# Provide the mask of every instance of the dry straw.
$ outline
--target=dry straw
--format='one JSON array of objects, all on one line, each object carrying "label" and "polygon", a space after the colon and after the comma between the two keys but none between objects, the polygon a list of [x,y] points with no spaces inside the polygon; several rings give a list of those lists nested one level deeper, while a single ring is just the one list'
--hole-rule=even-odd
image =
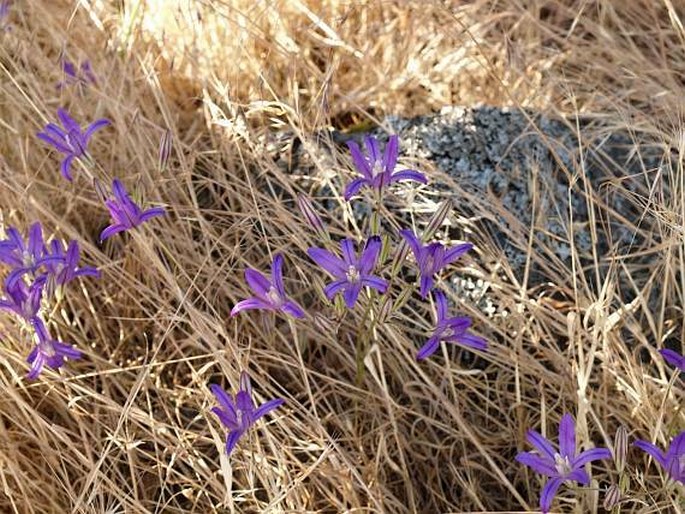
[{"label": "dry straw", "polygon": [[[33,382],[25,381],[27,342],[10,316],[1,316],[0,389],[0,511],[22,513],[417,512],[523,511],[537,507],[541,481],[513,459],[526,446],[525,430],[532,427],[551,437],[565,412],[574,413],[579,447],[608,446],[619,425],[664,449],[684,423],[682,384],[656,352],[666,343],[682,345],[685,262],[683,243],[685,53],[682,3],[670,0],[522,1],[163,0],[89,1],[17,0],[0,26],[0,223],[27,228],[36,219],[64,238],[79,240],[84,261],[101,269],[102,279],[78,281],[53,314],[59,337],[85,352],[83,359]],[[476,212],[452,212],[446,221],[468,233],[477,250],[460,272],[485,281],[503,315],[487,316],[465,300],[459,305],[489,342],[488,358],[469,360],[468,353],[444,349],[421,363],[414,356],[431,323],[430,308],[415,298],[402,298],[402,316],[388,316],[375,330],[361,385],[357,384],[353,319],[319,316],[308,325],[270,316],[228,317],[233,304],[250,294],[241,278],[246,267],[265,270],[277,252],[287,256],[294,301],[309,305],[321,284],[304,252],[318,242],[294,199],[333,186],[325,218],[331,238],[362,237],[344,205],[340,184],[351,176],[347,154],[322,135],[328,126],[347,129],[380,122],[385,114],[410,116],[434,111],[445,105],[481,103],[537,110],[549,116],[591,120],[578,134],[573,166],[563,167],[572,194],[585,200],[591,222],[567,227],[571,257],[566,264],[536,244],[539,225],[523,226],[486,193],[476,198],[425,161],[411,165],[447,182]],[[76,120],[110,119],[87,146],[104,185],[118,177],[154,205],[166,205],[166,216],[126,237],[97,242],[109,219],[84,170],[75,165],[73,185],[60,178],[59,161],[35,136],[63,105]],[[249,369],[257,405],[275,397],[286,401],[243,438],[229,459],[223,452],[225,432],[209,412],[215,402],[206,384],[214,382],[235,393],[241,370]],[[621,512],[682,512],[682,494],[645,455],[631,447],[625,461],[631,487],[621,495]],[[602,155],[604,138],[619,130],[630,134],[636,164],[645,148],[662,153],[662,167],[590,182],[583,173],[587,152]],[[594,495],[562,492],[554,507],[567,512],[596,512],[616,474],[610,464],[592,465]],[[635,245],[583,256],[573,243],[576,230],[608,237],[618,221],[635,236]],[[517,276],[480,220],[510,218],[507,235],[527,258],[525,276]],[[83,88],[55,87],[63,78],[61,61],[89,62],[98,82]],[[273,138],[274,131],[293,134],[315,170],[308,178],[299,177],[294,148]],[[606,197],[619,194],[634,206],[635,217],[618,219]],[[534,167],[520,171],[539,193],[549,185]],[[534,221],[545,215],[539,198],[533,198]],[[543,270],[546,282],[531,287],[533,271]],[[334,149],[329,158],[316,145]]]}]

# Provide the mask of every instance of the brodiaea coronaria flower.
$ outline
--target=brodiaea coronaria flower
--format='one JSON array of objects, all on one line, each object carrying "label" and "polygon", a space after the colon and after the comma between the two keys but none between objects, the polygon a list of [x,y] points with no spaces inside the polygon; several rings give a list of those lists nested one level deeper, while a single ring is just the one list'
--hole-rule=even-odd
[{"label": "brodiaea coronaria flower", "polygon": [[407,169],[395,172],[399,149],[399,139],[397,135],[393,135],[389,139],[382,157],[377,139],[368,135],[364,140],[368,156],[364,156],[356,142],[352,141],[347,143],[355,166],[362,176],[354,180],[346,186],[344,193],[345,200],[349,201],[363,186],[367,186],[379,192],[391,183],[403,180],[411,180],[426,184],[428,179],[421,173],[415,170]]},{"label": "brodiaea coronaria flower", "polygon": [[260,309],[284,312],[298,318],[304,318],[304,311],[293,301],[289,299],[285,291],[282,272],[283,264],[283,255],[277,254],[274,258],[272,266],[271,280],[267,279],[263,274],[256,270],[248,268],[245,272],[245,279],[255,295],[236,304],[231,311],[231,316],[236,316],[240,311],[251,309]]},{"label": "brodiaea coronaria flower", "polygon": [[4,285],[5,293],[5,297],[0,300],[0,308],[13,313],[27,322],[36,316],[40,310],[43,288],[45,284],[45,276],[38,277],[29,287],[24,280],[17,280],[11,286],[6,283]]},{"label": "brodiaea coronaria flower", "polygon": [[48,332],[43,321],[39,317],[34,317],[31,321],[37,340],[37,344],[28,356],[27,361],[31,366],[30,370],[26,377],[32,380],[38,377],[45,365],[56,370],[65,364],[65,358],[73,360],[79,359],[82,355],[80,351],[69,345],[53,339]]},{"label": "brodiaea coronaria flower", "polygon": [[446,266],[452,263],[473,247],[472,243],[461,243],[452,248],[447,249],[440,243],[436,242],[425,245],[423,245],[418,237],[410,230],[405,229],[400,231],[400,235],[404,238],[414,254],[420,274],[420,294],[424,299],[433,286],[433,276]]},{"label": "brodiaea coronaria flower", "polygon": [[9,287],[13,286],[15,282],[28,273],[34,273],[44,264],[59,261],[60,257],[53,257],[47,254],[43,237],[42,228],[40,222],[35,222],[29,229],[27,241],[25,242],[18,230],[14,227],[10,227],[6,230],[7,234],[7,239],[0,241],[0,261],[5,263],[13,268],[7,277],[6,282]]},{"label": "brodiaea coronaria flower", "polygon": [[612,458],[611,451],[605,448],[594,448],[577,454],[576,443],[575,423],[571,414],[565,414],[561,420],[559,428],[559,447],[558,451],[551,442],[536,431],[530,429],[527,433],[527,439],[536,449],[538,453],[522,452],[515,457],[517,461],[550,478],[542,489],[540,500],[540,507],[543,513],[547,513],[551,506],[553,499],[562,483],[572,480],[587,486],[590,482],[590,478],[584,468],[587,463],[595,460]]},{"label": "brodiaea coronaria flower", "polygon": [[80,255],[79,245],[76,241],[72,240],[69,244],[65,253],[64,247],[61,241],[57,239],[53,239],[50,244],[52,261],[45,265],[51,280],[50,288],[54,289],[58,289],[65,286],[77,277],[88,276],[99,278],[101,273],[95,268],[90,266],[79,267]]},{"label": "brodiaea coronaria flower", "polygon": [[83,61],[78,68],[71,62],[65,59],[62,62],[62,67],[64,74],[64,80],[59,82],[57,85],[57,89],[62,89],[67,86],[73,84],[82,88],[87,86],[90,84],[97,84],[96,79],[88,60]]},{"label": "brodiaea coronaria flower", "polygon": [[680,370],[681,372],[685,372],[685,355],[679,355],[676,351],[669,349],[663,349],[659,351],[662,356],[666,362]]},{"label": "brodiaea coronaria flower", "polygon": [[434,294],[437,314],[436,325],[432,335],[420,350],[417,355],[418,360],[425,359],[434,353],[438,348],[441,341],[455,343],[473,349],[482,350],[486,350],[487,346],[487,342],[482,338],[467,332],[472,323],[470,318],[466,317],[456,317],[448,318],[448,305],[446,297],[444,293],[440,291],[435,291]]},{"label": "brodiaea coronaria flower", "polygon": [[72,181],[70,169],[74,159],[79,159],[87,155],[87,146],[90,139],[96,131],[110,124],[110,121],[106,119],[99,119],[92,123],[83,132],[79,125],[64,109],[60,108],[57,113],[63,127],[60,127],[54,123],[48,123],[43,132],[39,132],[37,135],[40,139],[51,145],[64,154],[66,155],[61,164],[61,172],[65,179]]},{"label": "brodiaea coronaria flower", "polygon": [[654,458],[673,480],[685,484],[685,430],[674,437],[666,453],[661,450],[655,445],[647,441],[640,440],[634,443],[634,445],[646,452]]},{"label": "brodiaea coronaria flower", "polygon": [[132,229],[138,226],[153,217],[165,214],[164,208],[156,207],[145,210],[141,210],[134,202],[129,195],[123,185],[118,179],[113,179],[112,189],[114,197],[106,201],[105,203],[110,212],[113,223],[103,230],[100,236],[100,240],[102,241],[120,232]]},{"label": "brodiaea coronaria flower", "polygon": [[256,408],[252,398],[252,392],[249,375],[242,371],[240,378],[240,388],[234,399],[218,385],[212,383],[209,387],[219,403],[219,407],[215,407],[211,409],[221,422],[229,431],[226,438],[226,453],[230,455],[238,441],[246,431],[262,417],[284,403],[283,399],[273,399]]},{"label": "brodiaea coronaria flower", "polygon": [[320,248],[310,248],[307,252],[310,257],[336,279],[323,290],[326,295],[331,300],[337,293],[342,292],[345,303],[348,308],[353,308],[363,287],[371,287],[383,293],[387,290],[387,281],[372,274],[378,258],[381,247],[381,239],[377,236],[373,236],[368,240],[364,249],[359,257],[356,256],[354,244],[351,239],[342,239],[341,246],[343,258],[341,259],[330,252]]}]

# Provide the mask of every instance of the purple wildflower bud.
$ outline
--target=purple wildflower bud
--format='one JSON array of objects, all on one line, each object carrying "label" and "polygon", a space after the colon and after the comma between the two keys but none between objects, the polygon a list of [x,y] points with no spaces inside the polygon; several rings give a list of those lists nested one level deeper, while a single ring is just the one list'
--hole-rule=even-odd
[{"label": "purple wildflower bud", "polygon": [[0,31],[9,31],[10,29],[8,19],[11,6],[11,0],[0,0]]},{"label": "purple wildflower bud", "polygon": [[348,308],[353,308],[364,285],[373,288],[383,293],[388,289],[387,281],[372,274],[377,262],[382,243],[378,236],[373,236],[368,240],[364,249],[358,258],[355,254],[355,245],[351,239],[345,239],[341,241],[342,259],[323,249],[315,247],[308,250],[308,255],[320,266],[333,276],[336,280],[329,284],[323,291],[330,300],[338,293],[342,291],[345,303]]},{"label": "purple wildflower bud", "polygon": [[587,486],[590,482],[590,478],[584,468],[587,463],[595,460],[612,458],[611,451],[606,448],[594,448],[577,454],[576,443],[575,423],[573,418],[570,414],[566,414],[562,417],[559,429],[559,450],[548,440],[536,431],[530,429],[527,433],[527,439],[535,448],[538,453],[522,452],[516,456],[516,460],[537,472],[550,478],[542,489],[540,500],[540,507],[543,513],[549,512],[553,499],[562,483],[573,480]]},{"label": "purple wildflower bud", "polygon": [[61,172],[64,178],[70,181],[72,180],[70,169],[74,159],[79,159],[87,155],[87,146],[90,139],[96,131],[110,124],[110,121],[106,119],[99,119],[92,123],[83,132],[76,121],[63,109],[59,108],[57,112],[59,118],[62,124],[63,128],[53,123],[48,123],[43,132],[39,132],[36,136],[66,155],[61,164]]},{"label": "purple wildflower bud", "polygon": [[78,69],[76,67],[73,63],[63,58],[62,63],[62,69],[64,73],[64,80],[57,83],[56,87],[61,90],[70,85],[74,84],[81,88],[87,87],[90,84],[96,84],[97,82],[89,61],[87,59],[81,63]]},{"label": "purple wildflower bud", "polygon": [[211,409],[225,427],[229,429],[226,439],[226,450],[227,456],[231,454],[236,444],[243,434],[262,417],[283,404],[284,399],[273,399],[256,408],[252,398],[252,392],[249,375],[242,371],[240,378],[240,387],[238,393],[233,398],[217,384],[210,384],[210,389],[216,398],[220,406]]},{"label": "purple wildflower bud", "polygon": [[248,268],[245,272],[245,279],[251,289],[255,295],[236,304],[231,311],[231,316],[235,316],[242,311],[252,309],[260,309],[276,311],[281,311],[296,318],[302,318],[306,315],[299,305],[293,301],[289,299],[284,287],[282,271],[284,259],[282,255],[278,254],[274,257],[271,269],[272,280],[267,279],[263,274],[256,270]]},{"label": "purple wildflower bud", "polygon": [[654,458],[672,479],[685,485],[685,431],[682,431],[673,439],[666,453],[662,452],[657,446],[647,441],[641,440],[635,442],[634,445],[647,453]]},{"label": "purple wildflower bud", "polygon": [[379,192],[391,183],[404,180],[413,180],[424,184],[428,182],[425,175],[415,170],[407,169],[395,172],[399,150],[399,139],[397,135],[392,135],[389,139],[382,157],[377,139],[368,135],[364,140],[368,156],[364,156],[357,143],[351,140],[347,143],[350,150],[353,162],[362,177],[356,179],[346,186],[344,193],[345,200],[349,201],[363,186],[367,186]]},{"label": "purple wildflower bud", "polygon": [[420,295],[424,299],[433,286],[433,275],[440,272],[444,267],[452,263],[473,247],[472,243],[461,243],[452,248],[446,249],[442,244],[437,242],[423,245],[420,240],[411,230],[406,229],[400,231],[400,235],[404,238],[414,254],[419,270],[421,276],[420,281]]},{"label": "purple wildflower bud", "polygon": [[666,362],[678,369],[682,372],[685,372],[685,355],[679,355],[676,351],[669,349],[663,349],[659,351],[662,356]]},{"label": "purple wildflower bud", "polygon": [[100,236],[100,242],[120,232],[132,229],[140,225],[153,217],[164,215],[166,211],[161,207],[156,207],[145,210],[141,210],[133,201],[121,182],[117,179],[113,179],[112,189],[115,198],[106,201],[105,203],[110,212],[113,223],[104,229]]},{"label": "purple wildflower bud", "polygon": [[7,229],[7,239],[0,241],[0,260],[14,269],[7,275],[6,282],[8,287],[13,287],[16,282],[28,273],[34,273],[44,264],[60,260],[47,254],[43,237],[41,223],[35,222],[29,229],[28,237],[26,243],[17,229],[13,227]]},{"label": "purple wildflower bud", "polygon": [[310,199],[306,195],[298,194],[297,197],[297,203],[300,210],[309,225],[320,235],[326,235],[326,230],[325,225],[316,211]]},{"label": "purple wildflower bud", "polygon": [[172,152],[173,144],[173,136],[171,130],[167,129],[164,132],[160,141],[159,152],[159,160],[158,162],[160,171],[165,169]]},{"label": "purple wildflower bud", "polygon": [[28,321],[37,316],[40,310],[43,288],[45,284],[45,277],[42,276],[37,279],[29,286],[22,280],[18,280],[11,286],[5,283],[4,287],[5,291],[5,298],[0,299],[0,309],[6,310],[13,313],[24,320]]},{"label": "purple wildflower bud", "polygon": [[51,338],[43,321],[39,317],[35,317],[31,320],[38,342],[27,358],[27,362],[32,366],[27,376],[28,379],[33,380],[37,378],[45,365],[53,369],[57,369],[64,365],[66,358],[73,360],[79,359],[83,354],[74,347]]},{"label": "purple wildflower bud", "polygon": [[52,261],[45,266],[51,279],[55,288],[63,287],[76,278],[83,276],[91,276],[96,278],[100,278],[100,272],[96,268],[89,266],[79,267],[80,255],[79,244],[73,240],[68,245],[66,252],[61,241],[57,239],[53,239],[50,244]]},{"label": "purple wildflower bud", "polygon": [[455,343],[469,348],[483,351],[487,349],[487,342],[482,338],[469,333],[468,330],[472,322],[470,318],[466,317],[456,317],[448,318],[448,305],[446,297],[444,293],[440,291],[435,291],[434,295],[437,313],[436,326],[431,337],[427,341],[417,354],[417,360],[422,360],[432,355],[438,348],[441,341]]}]

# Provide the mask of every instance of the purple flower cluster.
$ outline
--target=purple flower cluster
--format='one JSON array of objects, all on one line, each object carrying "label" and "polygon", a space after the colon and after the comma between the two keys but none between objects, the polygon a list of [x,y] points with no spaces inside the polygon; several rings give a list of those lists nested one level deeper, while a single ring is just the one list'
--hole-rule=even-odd
[{"label": "purple flower cluster", "polygon": [[3,287],[4,296],[0,301],[0,308],[13,314],[34,332],[36,343],[27,360],[32,366],[27,378],[34,379],[39,375],[44,365],[56,369],[64,365],[64,358],[77,359],[82,354],[70,346],[60,342],[51,337],[43,319],[42,307],[46,289],[51,292],[61,292],[66,285],[77,277],[84,276],[99,277],[99,270],[89,266],[81,267],[79,247],[77,241],[70,241],[65,252],[63,243],[57,239],[53,239],[48,246],[44,240],[41,224],[37,222],[30,227],[26,241],[15,227],[10,227],[6,230],[7,238],[0,241],[0,261],[9,266],[10,270],[5,279]]},{"label": "purple flower cluster", "polygon": [[[340,293],[347,308],[354,309],[364,288],[373,289],[384,295],[391,285],[376,272],[382,246],[381,237],[374,235],[367,239],[359,255],[355,249],[355,242],[347,237],[340,242],[340,257],[326,248],[313,247],[306,250],[309,257],[335,279],[324,288],[324,295],[330,300]],[[356,142],[348,142],[353,162],[361,177],[354,180],[345,188],[345,199],[349,200],[365,186],[375,190],[379,199],[387,186],[400,180],[411,180],[426,184],[428,179],[421,172],[408,169],[395,172],[399,150],[399,138],[393,134],[382,153],[375,137],[366,137],[364,142],[368,155],[363,154]],[[285,295],[281,273],[282,263],[275,260],[272,268],[273,284],[254,269],[246,271],[245,279],[255,295],[238,303],[231,311],[231,316],[248,309],[258,309],[284,312],[298,318],[304,318],[304,312]],[[407,243],[413,252],[419,270],[420,280],[420,295],[424,299],[433,288],[434,276],[447,266],[451,264],[473,247],[471,243],[464,243],[448,249],[438,242],[425,244],[410,230],[401,230],[399,234]],[[458,343],[471,349],[484,350],[488,347],[485,340],[468,332],[472,322],[468,317],[447,318],[447,300],[444,294],[436,290],[435,295],[438,310],[436,326],[431,336],[417,355],[417,359],[425,359],[436,351],[441,341]],[[309,225],[320,235],[324,230],[324,225],[308,200],[299,195],[298,204]]]},{"label": "purple flower cluster", "polygon": [[[45,366],[55,369],[62,367],[67,359],[77,359],[81,357],[81,352],[57,340],[50,335],[45,318],[49,298],[61,299],[68,284],[79,277],[99,277],[100,273],[96,268],[80,265],[80,249],[77,241],[71,241],[66,245],[56,237],[46,244],[41,224],[37,222],[30,226],[26,239],[15,227],[7,227],[5,239],[0,240],[0,261],[9,267],[3,286],[4,295],[0,302],[0,308],[16,316],[33,334],[35,344],[27,359],[30,366],[29,379],[37,378]],[[56,112],[62,126],[50,123],[36,136],[65,155],[61,164],[61,174],[67,181],[72,181],[71,167],[74,160],[90,160],[87,149],[91,137],[100,129],[110,124],[108,119],[98,119],[84,129],[62,107]],[[112,183],[113,197],[104,201],[113,221],[101,234],[101,241],[116,234],[136,227],[153,217],[164,214],[164,209],[158,207],[142,210],[130,197],[120,180],[114,179]],[[88,61],[84,62],[77,71],[74,65],[65,61],[63,66],[68,82],[96,83]]]},{"label": "purple flower cluster", "polygon": [[95,75],[92,70],[90,62],[87,60],[83,61],[78,67],[68,60],[64,59],[62,62],[62,68],[64,75],[64,79],[57,83],[56,87],[60,90],[72,85],[76,86],[82,90],[90,85],[96,85],[97,81]]}]

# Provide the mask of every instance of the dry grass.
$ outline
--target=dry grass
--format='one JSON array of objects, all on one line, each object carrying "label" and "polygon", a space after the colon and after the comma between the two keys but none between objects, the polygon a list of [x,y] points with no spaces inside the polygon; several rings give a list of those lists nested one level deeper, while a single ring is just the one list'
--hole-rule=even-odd
[{"label": "dry grass", "polygon": [[[12,30],[0,36],[0,207],[4,223],[25,226],[38,219],[57,234],[82,241],[87,261],[103,269],[102,280],[82,280],[53,314],[60,337],[87,351],[87,358],[29,384],[24,379],[29,342],[10,317],[3,316],[0,385],[0,511],[21,512],[467,512],[536,509],[541,481],[512,460],[525,447],[524,430],[535,426],[552,436],[564,411],[577,415],[581,442],[608,446],[621,423],[635,436],[663,444],[684,427],[683,387],[655,354],[668,338],[682,351],[685,191],[681,154],[685,149],[682,104],[685,93],[684,5],[674,0],[580,1],[231,0],[167,0],[95,1],[17,0],[11,15]],[[529,252],[531,270],[548,266],[550,279],[541,292],[510,272],[497,249],[470,223],[478,254],[459,271],[491,281],[491,294],[510,316],[489,318],[463,304],[492,346],[485,359],[469,360],[468,352],[440,352],[427,363],[413,359],[420,333],[430,324],[430,309],[414,299],[398,316],[379,326],[362,385],[355,385],[354,333],[358,318],[348,315],[335,330],[252,314],[229,319],[230,306],[248,294],[241,272],[248,265],[264,270],[275,251],[286,253],[289,286],[311,311],[323,307],[315,294],[318,282],[304,251],[315,242],[300,220],[291,198],[347,174],[343,151],[335,159],[311,158],[318,172],[309,180],[294,180],[264,151],[263,136],[274,129],[292,131],[308,146],[315,132],[332,125],[343,129],[390,114],[415,115],[455,103],[468,105],[479,102],[602,119],[602,127],[579,138],[579,155],[608,131],[628,130],[636,142],[661,149],[664,165],[632,177],[613,177],[603,190],[592,190],[579,165],[567,171],[575,194],[583,194],[598,224],[567,229],[598,232],[609,215],[602,199],[609,193],[630,197],[641,216],[624,222],[645,244],[591,257],[585,274],[578,253],[570,270],[529,244],[538,226],[512,228],[511,237]],[[108,218],[83,173],[71,186],[60,179],[57,159],[34,136],[63,104],[82,122],[106,115],[114,125],[94,138],[92,148],[101,178],[118,176],[169,208],[169,215],[101,248],[95,241]],[[211,414],[210,381],[235,388],[240,369],[249,369],[260,400],[281,396],[288,404],[252,431],[229,461],[222,453],[224,432]],[[621,512],[682,512],[682,490],[666,483],[655,464],[631,450],[629,500]],[[76,61],[89,57],[101,81],[85,93],[56,91],[61,52]],[[594,512],[604,493],[563,493],[554,505],[565,512]],[[176,145],[169,167],[162,172],[157,165],[158,141],[168,127]],[[331,224],[336,236],[359,234],[337,205]],[[609,464],[593,465],[594,486],[600,490],[617,479]],[[481,201],[482,216],[490,218],[496,206]],[[526,180],[545,182],[530,169]]]}]

